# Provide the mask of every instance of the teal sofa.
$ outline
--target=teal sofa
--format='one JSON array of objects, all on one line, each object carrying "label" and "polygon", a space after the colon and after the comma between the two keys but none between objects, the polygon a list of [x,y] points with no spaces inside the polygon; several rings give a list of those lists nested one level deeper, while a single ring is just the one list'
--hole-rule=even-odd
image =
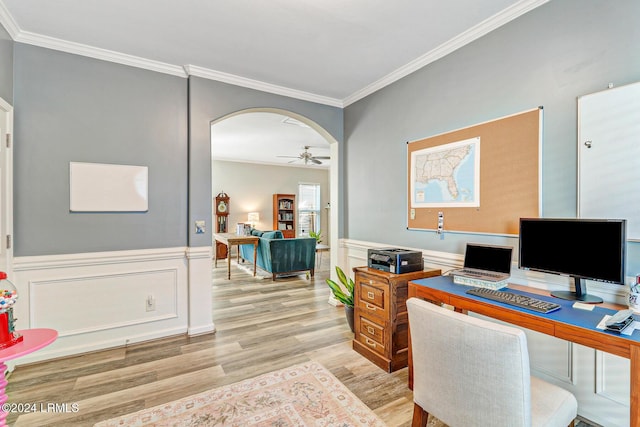
[{"label": "teal sofa", "polygon": [[[313,278],[315,267],[315,260],[316,238],[292,238],[284,239],[281,231],[263,231],[252,228],[251,235],[260,237],[257,252],[257,267],[272,274],[272,279],[275,280],[278,275],[290,274],[307,271]],[[247,262],[253,263],[253,258],[254,246],[250,244],[248,245],[240,245],[240,257]]]}]

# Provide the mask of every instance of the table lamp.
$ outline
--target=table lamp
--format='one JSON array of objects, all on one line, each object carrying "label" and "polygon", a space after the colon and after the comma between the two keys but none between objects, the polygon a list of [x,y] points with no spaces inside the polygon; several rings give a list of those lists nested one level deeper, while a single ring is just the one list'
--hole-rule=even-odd
[{"label": "table lamp", "polygon": [[257,222],[259,222],[259,212],[250,212],[248,215],[248,222],[250,223],[252,228],[255,228]]}]

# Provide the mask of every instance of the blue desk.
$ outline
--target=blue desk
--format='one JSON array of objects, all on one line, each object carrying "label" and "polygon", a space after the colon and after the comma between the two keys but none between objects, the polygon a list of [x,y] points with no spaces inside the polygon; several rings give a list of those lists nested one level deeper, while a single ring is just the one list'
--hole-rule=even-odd
[{"label": "blue desk", "polygon": [[[591,311],[572,308],[574,302],[558,299],[545,294],[526,292],[524,287],[511,285],[503,290],[561,304],[561,309],[551,313],[543,314],[470,295],[465,293],[470,287],[453,283],[452,278],[447,275],[431,278],[412,281],[408,283],[408,297],[415,297],[427,300],[438,304],[442,303],[450,305],[460,312],[470,311],[562,339],[630,359],[631,364],[630,375],[630,419],[632,427],[640,427],[640,331],[634,331],[632,335],[628,336],[602,330],[595,328],[605,315],[615,313],[616,309],[597,306]],[[411,350],[411,344],[409,339],[409,387],[413,388],[413,374]]]}]

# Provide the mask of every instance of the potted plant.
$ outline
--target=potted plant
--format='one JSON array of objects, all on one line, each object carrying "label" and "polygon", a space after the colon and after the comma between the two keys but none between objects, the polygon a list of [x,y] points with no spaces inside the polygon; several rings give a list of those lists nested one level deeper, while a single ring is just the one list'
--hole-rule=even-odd
[{"label": "potted plant", "polygon": [[315,238],[316,240],[316,244],[320,244],[322,242],[322,238],[321,231],[318,231],[317,233],[313,231],[309,231],[309,236]]},{"label": "potted plant", "polygon": [[336,271],[339,280],[342,285],[341,286],[331,279],[326,279],[326,282],[332,291],[335,298],[344,305],[346,317],[351,331],[354,332],[354,289],[355,285],[352,279],[348,277],[339,266],[336,266]]}]

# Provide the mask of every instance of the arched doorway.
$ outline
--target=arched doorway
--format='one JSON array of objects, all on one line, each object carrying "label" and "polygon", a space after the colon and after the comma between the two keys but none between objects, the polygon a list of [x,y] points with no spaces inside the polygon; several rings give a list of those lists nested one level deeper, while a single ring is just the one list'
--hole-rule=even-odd
[{"label": "arched doorway", "polygon": [[[325,240],[332,249],[330,253],[330,266],[337,265],[338,250],[338,170],[339,158],[338,141],[328,132],[312,120],[299,114],[286,110],[274,108],[251,108],[232,113],[211,122],[211,142],[212,152],[216,152],[216,127],[219,131],[220,138],[228,138],[231,145],[236,144],[240,147],[248,142],[244,140],[257,139],[262,142],[271,140],[275,142],[272,132],[281,132],[271,123],[275,120],[286,123],[277,128],[283,132],[292,131],[294,140],[289,147],[273,142],[278,147],[260,147],[260,150],[249,145],[244,145],[245,161],[250,163],[277,164],[298,163],[294,166],[311,167],[318,165],[295,158],[302,149],[309,147],[310,152],[327,148],[327,153],[330,160],[322,160],[328,163],[329,187],[329,199],[322,201],[322,210],[326,217]],[[243,154],[231,151],[223,152],[220,157],[226,160],[237,161],[243,161]],[[212,198],[221,190],[214,183],[212,189]],[[262,134],[259,127],[264,125],[270,129]],[[261,157],[257,151],[263,151],[266,155]],[[284,134],[280,139],[289,139]],[[284,154],[292,154],[284,159]],[[253,130],[248,127],[258,127]],[[269,229],[266,223],[262,225]]]}]

